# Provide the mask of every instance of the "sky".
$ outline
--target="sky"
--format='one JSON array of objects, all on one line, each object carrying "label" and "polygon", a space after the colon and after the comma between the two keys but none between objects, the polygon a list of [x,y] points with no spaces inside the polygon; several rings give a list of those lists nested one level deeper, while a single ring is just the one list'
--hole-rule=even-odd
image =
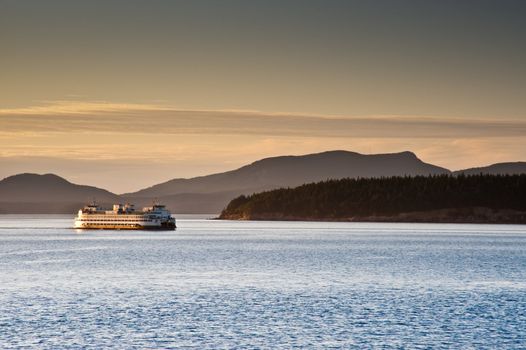
[{"label": "sky", "polygon": [[23,172],[55,173],[73,182],[98,186],[119,193],[137,190],[172,178],[189,177],[234,169],[265,157],[343,149],[367,154],[412,151],[422,160],[454,170],[506,161],[526,161],[526,1],[445,0],[302,1],[247,0],[231,1],[89,0],[0,0],[0,178]]}]

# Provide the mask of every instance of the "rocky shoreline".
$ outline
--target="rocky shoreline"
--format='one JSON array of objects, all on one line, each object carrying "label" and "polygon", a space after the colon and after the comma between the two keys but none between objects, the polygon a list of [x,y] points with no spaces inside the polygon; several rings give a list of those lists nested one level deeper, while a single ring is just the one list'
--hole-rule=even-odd
[{"label": "rocky shoreline", "polygon": [[497,210],[479,207],[472,208],[451,208],[428,211],[401,213],[389,216],[383,215],[336,217],[298,216],[287,215],[283,213],[272,213],[238,214],[240,213],[230,214],[223,213],[216,219],[223,220],[245,220],[268,221],[304,221],[349,222],[390,222],[413,223],[469,223],[492,224],[526,224],[526,211],[506,210]]}]

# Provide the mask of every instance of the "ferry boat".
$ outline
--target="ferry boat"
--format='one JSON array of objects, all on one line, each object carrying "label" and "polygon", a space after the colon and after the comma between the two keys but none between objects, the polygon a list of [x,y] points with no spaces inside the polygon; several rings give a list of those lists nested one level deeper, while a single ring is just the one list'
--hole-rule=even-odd
[{"label": "ferry boat", "polygon": [[79,210],[76,218],[74,227],[77,229],[100,229],[123,230],[175,230],[176,226],[175,218],[172,217],[170,212],[166,209],[164,205],[155,204],[150,207],[144,207],[142,211],[136,211],[133,204],[114,204],[112,210],[104,210],[96,204],[92,203]]}]

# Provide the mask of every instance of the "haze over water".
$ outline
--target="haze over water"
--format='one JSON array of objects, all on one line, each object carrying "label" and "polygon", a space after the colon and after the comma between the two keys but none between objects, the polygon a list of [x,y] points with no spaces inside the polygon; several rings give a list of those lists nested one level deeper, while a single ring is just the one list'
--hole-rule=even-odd
[{"label": "haze over water", "polygon": [[3,216],[0,220],[0,348],[153,348],[379,348],[525,348],[526,342],[526,227],[511,225],[469,225],[210,221],[195,216],[179,218],[177,232],[74,231],[71,216]]}]

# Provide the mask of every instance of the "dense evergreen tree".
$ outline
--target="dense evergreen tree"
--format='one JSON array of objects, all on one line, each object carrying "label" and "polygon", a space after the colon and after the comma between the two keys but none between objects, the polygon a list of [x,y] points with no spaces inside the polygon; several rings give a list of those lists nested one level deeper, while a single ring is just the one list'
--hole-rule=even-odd
[{"label": "dense evergreen tree", "polygon": [[493,210],[507,209],[526,212],[526,175],[482,175],[456,176],[446,175],[430,176],[375,178],[329,180],[317,183],[307,184],[294,188],[279,189],[236,198],[232,200],[222,214],[222,218],[238,218],[283,217],[292,218],[329,219],[354,218],[376,216],[392,216],[402,213],[427,211],[456,208],[487,208]]}]

